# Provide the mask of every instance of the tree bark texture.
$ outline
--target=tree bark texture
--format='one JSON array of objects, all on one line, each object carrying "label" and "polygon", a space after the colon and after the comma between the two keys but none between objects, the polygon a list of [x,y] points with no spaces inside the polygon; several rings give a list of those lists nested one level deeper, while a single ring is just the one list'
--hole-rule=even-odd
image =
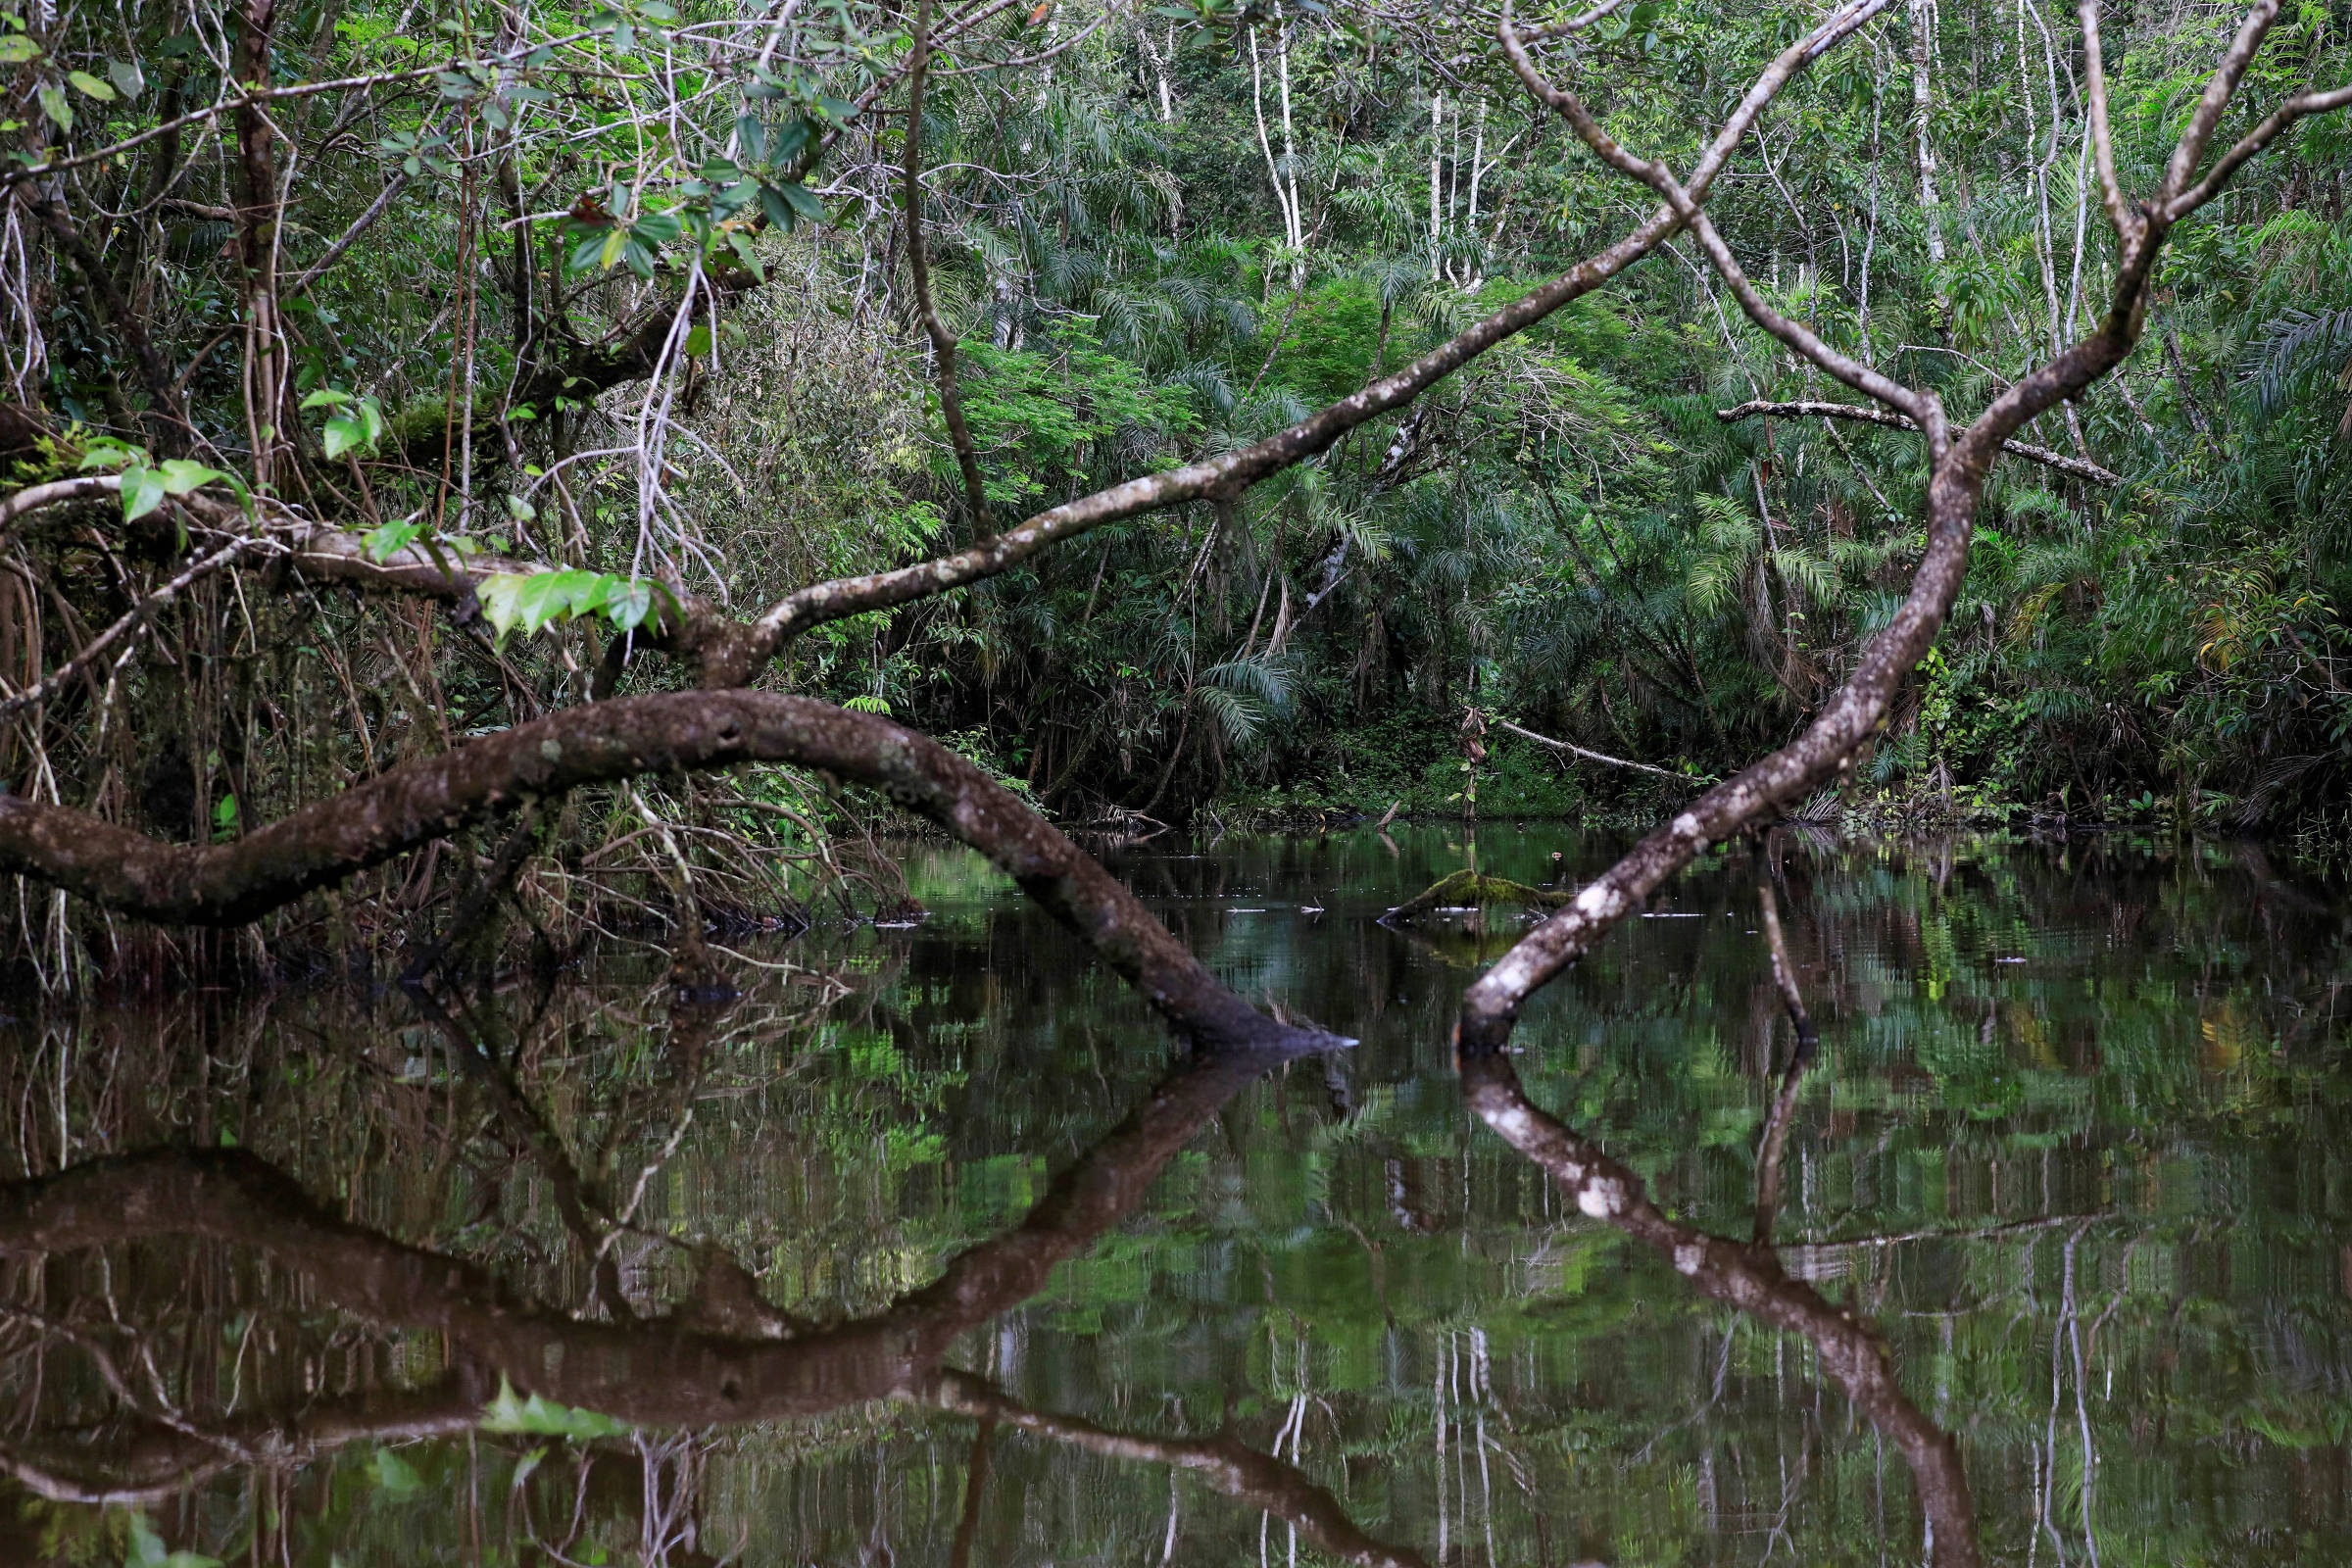
[{"label": "tree bark texture", "polygon": [[302,896],[528,801],[642,775],[767,761],[795,763],[869,785],[985,854],[1028,894],[1082,937],[1172,1024],[1204,1048],[1231,1049],[1335,1042],[1324,1033],[1276,1024],[1225,988],[1100,864],[967,760],[888,720],[793,695],[731,691],[656,694],[586,704],[401,766],[227,843],[205,846],[168,844],[70,808],[0,795],[0,870],[30,874],[108,908],[159,921],[206,927],[242,924]]}]

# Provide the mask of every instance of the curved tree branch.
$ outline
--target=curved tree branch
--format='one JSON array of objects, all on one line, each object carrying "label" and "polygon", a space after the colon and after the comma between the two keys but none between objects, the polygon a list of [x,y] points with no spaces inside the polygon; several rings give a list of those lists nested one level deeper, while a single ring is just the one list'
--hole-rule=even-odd
[{"label": "curved tree branch", "polygon": [[70,808],[0,795],[0,870],[33,875],[105,907],[154,920],[207,926],[239,925],[357,872],[530,800],[653,773],[718,768],[755,761],[787,761],[867,784],[985,854],[1031,897],[1081,936],[1169,1022],[1203,1047],[1227,1050],[1298,1044],[1332,1037],[1273,1022],[1224,987],[1107,871],[974,764],[920,735],[880,718],[792,695],[729,691],[666,693],[585,704],[399,767],[280,818],[234,842],[198,847],[165,843]]},{"label": "curved tree branch", "polygon": [[[1471,1103],[1489,1126],[1554,1175],[1586,1210],[1661,1249],[1701,1291],[1815,1341],[1834,1379],[1904,1449],[1930,1518],[1938,1520],[1934,1556],[1940,1568],[1972,1568],[1982,1560],[1967,1489],[1951,1440],[1926,1423],[1896,1389],[1877,1342],[1850,1316],[1780,1275],[1777,1262],[1740,1245],[1701,1236],[1660,1214],[1632,1174],[1527,1101],[1503,1053],[1525,1003],[1703,850],[1755,823],[1843,770],[1884,722],[1895,692],[1930,647],[1950,612],[1965,574],[1974,516],[1993,462],[2028,420],[2087,388],[2126,358],[2142,328],[2152,273],[2187,178],[2278,9],[2278,0],[2259,0],[2217,68],[2173,158],[2159,200],[2145,203],[2120,252],[2109,307],[2093,332],[2007,388],[1947,446],[1938,403],[1929,397],[1920,408],[1863,387],[1916,419],[1931,437],[1926,550],[1904,603],[1802,735],[1706,794],[1580,891],[1569,906],[1532,932],[1466,991],[1455,1029],[1457,1060]],[[1505,15],[1502,40],[1531,88],[1560,109],[1603,157],[1655,189],[1672,183],[1663,171],[1616,150],[1573,97],[1542,81],[1517,46]],[[1778,330],[1749,290],[1739,295],[1749,315],[1822,368],[1838,372],[1827,350]],[[1729,258],[1701,214],[1690,220],[1722,271]],[[1690,204],[1665,191],[1679,213]]]}]

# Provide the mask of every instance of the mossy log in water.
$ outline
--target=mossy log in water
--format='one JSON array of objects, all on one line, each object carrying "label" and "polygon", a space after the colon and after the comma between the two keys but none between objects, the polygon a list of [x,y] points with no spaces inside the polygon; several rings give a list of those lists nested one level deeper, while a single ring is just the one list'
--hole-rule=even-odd
[{"label": "mossy log in water", "polygon": [[1388,911],[1385,920],[1411,920],[1441,908],[1481,906],[1498,904],[1511,904],[1549,908],[1564,906],[1570,894],[1565,890],[1533,887],[1503,878],[1482,875],[1474,870],[1464,869],[1447,875],[1405,902]]}]

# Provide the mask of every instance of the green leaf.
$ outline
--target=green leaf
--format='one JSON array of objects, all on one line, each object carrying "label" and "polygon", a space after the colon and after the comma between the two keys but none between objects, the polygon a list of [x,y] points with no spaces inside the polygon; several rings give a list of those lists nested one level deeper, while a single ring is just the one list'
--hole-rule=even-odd
[{"label": "green leaf", "polygon": [[144,464],[149,460],[146,451],[110,437],[99,436],[87,441],[77,468],[82,471],[97,468],[121,468],[134,463]]},{"label": "green leaf", "polygon": [[758,115],[747,113],[738,117],[734,126],[738,149],[747,163],[758,164],[763,162],[766,144],[766,127]]},{"label": "green leaf", "polygon": [[799,119],[771,131],[767,151],[767,163],[777,166],[788,165],[796,161],[815,131],[807,119]]},{"label": "green leaf", "polygon": [[690,358],[701,358],[710,354],[712,346],[712,336],[708,324],[698,324],[689,331],[684,346],[684,352]]},{"label": "green leaf", "polygon": [[368,1471],[378,1489],[394,1499],[404,1499],[413,1495],[422,1488],[422,1480],[416,1468],[390,1448],[378,1448],[374,1454]]},{"label": "green leaf", "polygon": [[780,186],[763,184],[760,189],[761,204],[771,221],[788,230],[792,229],[796,217],[821,223],[826,216],[821,202],[797,181]]},{"label": "green leaf", "polygon": [[114,86],[102,79],[83,71],[68,72],[68,81],[86,96],[102,102],[113,102],[118,96]]},{"label": "green leaf", "polygon": [[567,270],[574,272],[582,271],[599,265],[611,265],[601,261],[603,251],[608,242],[606,235],[600,231],[592,230],[575,247],[568,260]]},{"label": "green leaf", "polygon": [[185,459],[171,459],[161,465],[166,493],[175,497],[187,495],[208,483],[228,480],[230,475]]},{"label": "green leaf", "polygon": [[167,1550],[160,1537],[148,1523],[143,1514],[135,1511],[130,1515],[124,1568],[223,1568],[219,1559],[191,1552]]},{"label": "green leaf", "polygon": [[124,61],[109,59],[107,74],[125,99],[135,99],[145,90],[145,80],[142,70],[136,61]]},{"label": "green leaf", "polygon": [[643,217],[630,226],[632,237],[651,248],[657,248],[677,238],[682,229],[680,219],[672,214],[657,214]]},{"label": "green leaf", "polygon": [[336,407],[352,401],[352,394],[329,387],[323,387],[311,393],[302,400],[299,406],[304,412],[322,407]]},{"label": "green leaf", "polygon": [[654,603],[653,585],[642,578],[623,582],[618,580],[608,590],[603,607],[606,617],[618,631],[631,632],[645,622],[652,613]]},{"label": "green leaf", "polygon": [[601,268],[609,270],[620,259],[628,242],[628,231],[618,225],[614,225],[605,238],[598,253],[598,263]]},{"label": "green leaf", "polygon": [[167,495],[167,482],[163,474],[141,463],[134,463],[123,469],[121,495],[126,522],[136,519],[160,508]]},{"label": "green leaf", "polygon": [[528,1434],[580,1440],[622,1435],[632,1430],[628,1424],[597,1412],[563,1405],[537,1395],[520,1398],[502,1374],[501,1390],[484,1411],[479,1426],[489,1432]]},{"label": "green leaf", "polygon": [[379,564],[416,540],[425,529],[422,521],[403,521],[384,524],[363,535],[363,547],[370,560]]},{"label": "green leaf", "polygon": [[885,699],[877,696],[859,696],[849,699],[843,706],[853,711],[884,715],[888,715],[891,711],[890,706]]},{"label": "green leaf", "polygon": [[45,114],[61,130],[70,132],[74,122],[73,110],[62,88],[44,85],[37,88],[37,96]]},{"label": "green leaf", "polygon": [[15,65],[26,63],[40,57],[42,51],[32,38],[22,34],[0,35],[0,64]]},{"label": "green leaf", "polygon": [[749,235],[739,230],[730,230],[726,237],[729,248],[758,280],[764,283],[764,268],[757,256]]}]

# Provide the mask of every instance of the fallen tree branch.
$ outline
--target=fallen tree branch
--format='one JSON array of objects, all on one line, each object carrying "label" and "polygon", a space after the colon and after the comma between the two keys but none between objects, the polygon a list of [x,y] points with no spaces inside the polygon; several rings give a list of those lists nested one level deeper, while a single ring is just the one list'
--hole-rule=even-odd
[{"label": "fallen tree branch", "polygon": [[526,803],[642,775],[775,760],[814,768],[869,785],[985,854],[1054,916],[1079,934],[1169,1022],[1205,1049],[1260,1048],[1330,1037],[1273,1022],[1225,988],[1106,870],[974,764],[917,733],[881,718],[792,695],[730,691],[667,693],[588,703],[406,764],[290,813],[233,842],[199,847],[170,844],[69,808],[0,795],[0,870],[32,875],[110,909],[157,921],[207,926],[239,925],[394,857]]},{"label": "fallen tree branch", "polygon": [[1566,742],[1544,736],[1498,716],[1494,720],[1499,727],[1538,744],[1592,761],[1616,767],[1641,771],[1687,784],[1705,782],[1658,766],[1607,756]]},{"label": "fallen tree branch", "polygon": [[[1716,417],[1727,424],[1761,416],[1840,418],[1868,422],[1887,428],[1918,431],[1919,425],[1908,417],[1866,406],[1825,401],[1777,402],[1758,400],[1716,412]],[[2001,451],[2096,484],[2111,487],[2122,485],[2123,477],[2099,466],[2029,443],[2011,439],[2002,441]]]}]

